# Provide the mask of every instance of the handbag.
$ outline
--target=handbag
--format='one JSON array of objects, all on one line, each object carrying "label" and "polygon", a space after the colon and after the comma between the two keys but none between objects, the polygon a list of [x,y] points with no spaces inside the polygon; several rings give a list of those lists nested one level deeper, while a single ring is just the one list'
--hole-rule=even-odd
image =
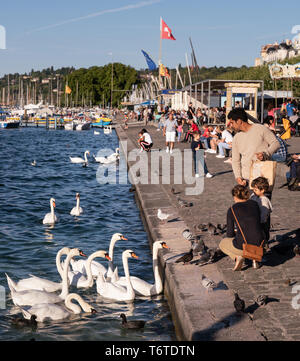
[{"label": "handbag", "polygon": [[253,180],[259,177],[264,177],[268,179],[269,185],[269,191],[272,191],[273,188],[275,183],[277,162],[275,161],[268,161],[270,160],[262,161],[257,160],[252,162],[250,170],[250,180],[249,178],[250,189],[252,189],[251,185]]},{"label": "handbag", "polygon": [[261,262],[263,255],[263,247],[264,239],[259,247],[251,244],[248,244],[245,237],[240,225],[237,219],[234,211],[232,206],[231,209],[237,224],[239,228],[241,233],[244,240],[243,247],[243,258],[245,258]]}]

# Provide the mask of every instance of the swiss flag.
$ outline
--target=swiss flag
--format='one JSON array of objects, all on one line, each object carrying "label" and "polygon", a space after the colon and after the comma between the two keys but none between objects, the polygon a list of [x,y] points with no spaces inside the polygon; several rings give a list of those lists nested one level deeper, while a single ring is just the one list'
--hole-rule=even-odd
[{"label": "swiss flag", "polygon": [[161,39],[163,39],[176,40],[173,35],[170,28],[167,25],[163,20],[162,18],[161,21],[160,27],[161,33]]}]

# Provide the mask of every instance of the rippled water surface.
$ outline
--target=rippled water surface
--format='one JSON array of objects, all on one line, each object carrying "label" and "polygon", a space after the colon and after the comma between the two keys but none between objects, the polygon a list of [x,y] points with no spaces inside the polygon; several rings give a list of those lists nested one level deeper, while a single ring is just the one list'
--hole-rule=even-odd
[{"label": "rippled water surface", "polygon": [[[130,273],[153,283],[152,258],[147,238],[133,194],[129,192],[130,184],[102,185],[97,182],[96,175],[99,165],[93,161],[92,154],[97,154],[99,150],[109,148],[113,151],[118,145],[118,138],[114,132],[110,135],[104,135],[101,129],[99,135],[94,135],[93,130],[80,132],[59,130],[55,131],[38,128],[22,128],[0,131],[0,295],[4,286],[6,294],[4,309],[0,298],[0,340],[27,340],[32,338],[39,340],[176,340],[168,306],[163,296],[151,298],[136,298],[134,303],[110,302],[97,294],[95,285],[88,290],[71,288],[71,292],[77,292],[99,312],[92,315],[84,313],[64,321],[39,324],[37,329],[18,329],[11,325],[10,318],[20,314],[11,299],[5,276],[5,271],[15,282],[32,274],[59,282],[60,278],[55,265],[56,252],[64,246],[81,248],[87,255],[99,249],[108,249],[112,233],[121,232],[127,237],[129,241],[117,241],[114,251],[114,264],[118,265],[119,273],[123,273],[121,254],[126,249],[133,249],[140,259],[129,259]],[[119,315],[123,312],[131,319],[142,319],[147,321],[145,329],[141,331],[125,331],[120,327],[121,321]],[[43,216],[50,211],[49,201],[52,196],[57,200],[55,212],[59,219],[53,228],[42,224]],[[70,163],[69,156],[83,156],[84,150],[89,150],[91,155],[89,166],[85,168],[80,165]],[[75,195],[77,191],[81,196],[82,216],[75,218],[69,212],[76,205]],[[35,159],[37,163],[35,167],[30,164]],[[107,266],[105,259],[99,259]]]}]

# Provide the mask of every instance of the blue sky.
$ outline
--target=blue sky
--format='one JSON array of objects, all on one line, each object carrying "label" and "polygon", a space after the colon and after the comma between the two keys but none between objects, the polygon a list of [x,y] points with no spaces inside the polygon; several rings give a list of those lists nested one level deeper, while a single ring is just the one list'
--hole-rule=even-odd
[{"label": "blue sky", "polygon": [[300,0],[289,0],[284,8],[282,1],[274,0],[272,2],[259,0],[243,1],[161,0],[88,0],[84,1],[52,0],[48,2],[33,0],[15,0],[2,2],[0,10],[0,24],[6,28],[6,50],[0,49],[0,76],[10,72],[28,72],[32,69],[39,70],[53,65],[55,69],[62,66],[87,67],[95,65],[104,65],[113,61],[121,62],[139,69],[147,67],[141,49],[145,50],[156,63],[158,61],[159,47],[159,20],[161,16],[171,29],[176,41],[162,40],[162,60],[167,67],[174,67],[180,63],[185,66],[185,52],[190,53],[189,36],[192,40],[199,66],[230,66],[253,65],[255,57],[259,56],[260,46],[266,43],[292,38],[291,30],[294,25],[300,24]]}]

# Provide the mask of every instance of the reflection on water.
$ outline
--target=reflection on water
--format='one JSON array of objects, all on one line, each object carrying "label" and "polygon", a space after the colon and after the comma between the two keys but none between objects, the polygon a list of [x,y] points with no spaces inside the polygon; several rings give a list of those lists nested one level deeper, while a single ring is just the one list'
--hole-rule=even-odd
[{"label": "reflection on water", "polygon": [[[79,247],[87,255],[100,249],[108,250],[112,233],[121,232],[129,241],[118,241],[114,250],[114,263],[118,266],[119,274],[123,274],[122,253],[125,249],[133,249],[140,258],[134,262],[129,262],[130,273],[153,283],[152,257],[143,225],[132,194],[129,190],[130,184],[115,185],[101,184],[97,182],[96,175],[100,166],[89,157],[90,162],[88,167],[70,163],[69,156],[81,156],[87,148],[91,154],[97,154],[101,149],[110,148],[113,153],[119,142],[115,134],[106,137],[101,130],[100,136],[94,137],[93,131],[73,132],[23,128],[0,131],[0,154],[9,154],[5,162],[0,163],[1,184],[0,191],[0,218],[2,222],[0,229],[0,285],[6,288],[6,309],[0,309],[0,340],[7,340],[104,340],[174,340],[175,336],[168,306],[163,296],[157,296],[152,298],[138,297],[133,303],[118,302],[106,300],[97,294],[95,283],[91,289],[78,289],[71,287],[69,292],[76,292],[97,310],[96,314],[83,313],[58,322],[43,322],[35,331],[29,328],[19,329],[11,325],[11,317],[20,316],[20,310],[12,302],[6,280],[5,271],[15,282],[32,274],[60,283],[60,277],[56,268],[55,260],[58,250],[65,246],[70,247]],[[127,331],[121,328],[120,313],[125,313],[129,318],[146,320],[145,330]],[[56,201],[55,213],[59,222],[51,226],[42,224],[43,217],[49,212],[49,201],[52,196]],[[69,211],[73,208],[76,191],[80,193],[80,204],[85,212],[79,217],[71,216]],[[34,167],[30,165],[34,158],[38,164]]]}]

